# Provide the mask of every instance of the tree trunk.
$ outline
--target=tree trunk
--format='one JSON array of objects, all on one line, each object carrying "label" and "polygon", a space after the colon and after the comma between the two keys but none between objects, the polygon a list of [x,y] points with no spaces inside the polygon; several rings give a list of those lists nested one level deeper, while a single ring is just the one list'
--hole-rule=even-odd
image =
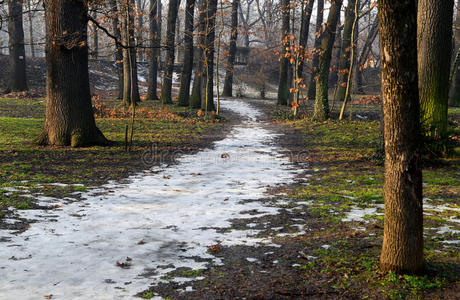
[{"label": "tree trunk", "polygon": [[[143,44],[143,29],[144,25],[143,11],[142,0],[137,0],[137,9],[139,13],[137,14],[138,16],[138,22],[137,39],[137,43],[139,44]],[[138,51],[139,62],[140,61],[141,63],[144,59],[144,53],[141,49],[141,51]]]},{"label": "tree trunk", "polygon": [[198,60],[195,64],[194,78],[192,92],[190,99],[190,106],[193,108],[201,108],[201,83],[203,75],[203,67],[204,53],[206,34],[205,35],[206,27],[206,6],[207,0],[200,0],[200,5],[198,11],[198,17],[199,19],[197,29],[198,43],[197,47],[198,51],[198,55],[196,56]]},{"label": "tree trunk", "polygon": [[148,74],[148,88],[146,98],[148,100],[158,100],[157,91],[158,64],[158,59],[160,51],[160,38],[158,32],[158,21],[157,23],[158,15],[158,5],[157,0],[150,0],[149,21],[150,45],[151,49],[149,49],[148,54],[149,69]]},{"label": "tree trunk", "polygon": [[[314,50],[318,52],[321,44],[322,32],[323,15],[324,5],[324,0],[317,0],[317,10],[316,17],[315,32],[316,30],[314,45]],[[312,60],[312,69],[309,86],[308,87],[308,99],[315,99],[316,89],[316,81],[317,71],[319,63],[319,56],[316,52]]]},{"label": "tree trunk", "polygon": [[88,8],[84,1],[62,0],[44,0],[46,29],[46,54],[47,82],[46,86],[47,98],[45,121],[43,131],[37,142],[43,145],[70,146],[75,147],[93,145],[105,145],[109,143],[96,126],[91,104],[88,70],[87,19]]},{"label": "tree trunk", "polygon": [[417,0],[378,0],[379,27],[381,43],[382,75],[382,89],[384,109],[385,161],[385,184],[384,188],[385,208],[384,235],[380,264],[383,271],[392,271],[400,273],[412,273],[420,271],[423,267],[423,220],[422,197],[422,176],[420,163],[419,150],[421,138],[419,116],[420,107],[418,93],[417,62]]},{"label": "tree trunk", "polygon": [[[118,94],[117,99],[123,99],[123,87],[124,83],[123,76],[123,50],[121,46],[117,43],[115,43],[115,51],[114,55],[117,72],[118,82]],[[116,0],[109,0],[108,2],[110,9],[112,21],[112,26],[113,34],[118,42],[122,42],[121,32],[120,30],[119,21],[120,15],[117,6]]]},{"label": "tree trunk", "polygon": [[180,1],[181,0],[170,0],[169,2],[167,22],[166,41],[166,64],[165,71],[162,84],[161,93],[160,99],[163,104],[172,104],[172,81],[174,64],[175,48],[175,32],[176,22]]},{"label": "tree trunk", "polygon": [[137,70],[136,53],[134,37],[134,17],[132,11],[135,6],[134,0],[130,0],[122,4],[122,18],[123,22],[122,33],[122,37],[124,41],[124,45],[128,47],[123,49],[123,77],[124,81],[123,92],[123,101],[125,106],[127,107],[140,101],[138,86]]},{"label": "tree trunk", "polygon": [[337,99],[342,102],[344,99],[348,74],[350,63],[351,44],[352,44],[351,38],[352,32],[352,28],[355,16],[354,8],[357,0],[348,0],[348,4],[346,8],[345,15],[345,19],[340,54],[340,58],[338,68],[338,78]]},{"label": "tree trunk", "polygon": [[[460,107],[460,63],[453,67],[455,67],[455,73],[454,77],[452,81],[452,95],[450,100],[450,104],[453,106]],[[455,47],[455,52],[458,52],[460,48],[460,5],[457,4],[457,14],[456,19],[454,25]]]},{"label": "tree trunk", "polygon": [[418,26],[417,30],[418,48],[418,67],[419,91],[421,107],[421,118],[422,128],[425,133],[432,137],[446,137],[448,125],[447,119],[448,107],[450,65],[452,49],[452,29],[453,1],[449,0],[418,0]]},{"label": "tree trunk", "polygon": [[290,0],[281,0],[282,24],[282,48],[280,53],[282,56],[280,60],[280,70],[279,79],[278,96],[277,105],[287,105],[288,101],[289,93],[288,71],[289,67],[289,59],[284,56],[286,52],[286,48],[290,45],[289,41],[290,29]]},{"label": "tree trunk", "polygon": [[223,96],[228,97],[232,97],[233,83],[234,63],[236,55],[237,47],[238,23],[238,14],[239,0],[233,0],[232,3],[231,20],[232,18],[231,29],[231,34],[229,48],[229,54],[226,68],[226,72],[223,90]]},{"label": "tree trunk", "polygon": [[365,65],[366,64],[374,42],[378,34],[378,18],[376,17],[373,23],[360,55],[356,69],[356,82],[355,86],[356,92],[360,94],[364,94],[364,92],[362,86],[362,69]]},{"label": "tree trunk", "polygon": [[28,90],[26,72],[26,66],[24,42],[23,20],[22,17],[23,9],[21,0],[8,0],[8,11],[9,15],[8,22],[9,46],[9,62],[10,78],[6,92],[15,92]]},{"label": "tree trunk", "polygon": [[313,118],[317,120],[326,120],[329,116],[328,89],[328,77],[333,45],[334,43],[337,25],[340,13],[340,9],[342,4],[342,0],[331,0],[331,5],[326,28],[321,41],[320,60],[318,70],[318,78],[316,82],[316,92],[314,112]]},{"label": "tree trunk", "polygon": [[26,0],[26,2],[28,10],[29,35],[29,39],[31,54],[32,57],[35,57],[35,47],[34,43],[33,26],[32,9],[31,4],[31,0]]},{"label": "tree trunk", "polygon": [[343,26],[341,26],[340,22],[340,14],[339,17],[336,32],[335,41],[332,50],[330,67],[329,69],[330,71],[328,77],[328,82],[329,86],[335,87],[338,81],[338,67],[341,53],[342,37]]},{"label": "tree trunk", "polygon": [[[301,17],[301,28],[299,44],[300,44],[301,48],[305,50],[307,47],[308,38],[309,34],[310,23],[314,2],[314,0],[306,0],[305,7],[303,10],[303,14]],[[304,60],[302,57],[299,63],[297,72],[298,76],[296,77],[300,78],[304,78],[303,74]]]},{"label": "tree trunk", "polygon": [[206,12],[206,29],[205,48],[203,52],[204,53],[203,76],[201,80],[201,96],[201,109],[207,112],[215,111],[213,92],[214,82],[214,58],[215,48],[214,44],[215,40],[215,24],[217,8],[217,0],[207,0],[206,3],[207,7]]},{"label": "tree trunk", "polygon": [[180,106],[188,106],[189,104],[190,87],[193,65],[194,56],[193,41],[194,17],[195,4],[195,0],[187,0],[186,4],[185,17],[184,44],[184,55],[179,94],[178,98],[178,102]]}]

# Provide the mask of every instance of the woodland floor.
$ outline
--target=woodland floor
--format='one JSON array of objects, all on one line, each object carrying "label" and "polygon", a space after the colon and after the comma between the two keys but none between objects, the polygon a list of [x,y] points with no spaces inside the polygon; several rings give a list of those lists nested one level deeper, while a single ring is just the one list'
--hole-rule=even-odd
[{"label": "woodland floor", "polygon": [[[278,209],[278,214],[232,219],[230,227],[223,230],[223,234],[242,230],[255,231],[254,237],[272,241],[270,245],[208,245],[209,255],[222,259],[223,265],[209,263],[205,269],[177,268],[164,276],[149,289],[139,293],[139,297],[148,299],[160,296],[167,299],[312,299],[322,298],[355,299],[412,299],[416,298],[437,299],[459,299],[460,292],[460,162],[458,157],[443,160],[424,168],[425,234],[426,273],[420,275],[402,276],[381,273],[378,269],[378,259],[383,233],[383,168],[371,158],[378,144],[377,106],[354,107],[356,121],[343,121],[313,122],[306,118],[291,118],[289,110],[277,108],[265,101],[248,100],[250,104],[264,111],[265,129],[280,133],[275,142],[284,149],[280,152],[289,157],[294,167],[308,162],[308,168],[298,175],[294,183],[269,188],[266,197],[256,200],[266,206]],[[105,100],[98,106],[100,115],[96,122],[109,139],[117,141],[118,145],[110,148],[98,147],[79,149],[38,147],[31,142],[39,133],[43,121],[44,105],[42,98],[0,98],[0,229],[21,232],[27,230],[30,225],[26,218],[16,222],[4,221],[14,217],[18,209],[38,208],[33,196],[79,200],[80,194],[109,182],[120,182],[160,161],[158,157],[149,165],[142,161],[143,154],[155,143],[159,153],[166,151],[175,155],[166,155],[163,162],[173,163],[178,149],[182,153],[194,153],[223,138],[231,127],[241,121],[236,115],[224,110],[224,120],[198,117],[195,111],[169,106],[165,107],[149,102],[141,105],[135,127],[134,146],[130,154],[124,151],[124,127],[129,121],[115,100]],[[459,109],[450,110],[453,125],[458,129]],[[191,281],[178,281],[174,279],[185,277]],[[301,111],[300,115],[308,115],[310,111]]]}]

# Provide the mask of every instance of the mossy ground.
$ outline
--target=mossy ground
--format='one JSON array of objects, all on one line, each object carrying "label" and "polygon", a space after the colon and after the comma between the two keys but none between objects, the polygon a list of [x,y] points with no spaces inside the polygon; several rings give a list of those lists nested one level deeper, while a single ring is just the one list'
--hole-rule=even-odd
[{"label": "mossy ground", "polygon": [[[151,288],[149,292],[173,299],[231,299],[236,298],[261,299],[458,299],[460,292],[460,257],[459,253],[460,227],[460,159],[455,156],[425,167],[423,173],[425,208],[424,222],[426,267],[423,274],[413,275],[399,275],[392,273],[382,273],[379,269],[379,258],[383,234],[383,167],[376,164],[371,158],[379,142],[379,121],[338,121],[314,122],[308,118],[291,118],[289,109],[278,109],[272,113],[275,123],[274,127],[286,133],[280,138],[280,144],[294,152],[304,150],[304,157],[309,161],[311,169],[303,175],[304,183],[290,184],[272,191],[275,198],[265,200],[268,204],[281,208],[279,215],[239,220],[234,220],[232,230],[260,230],[256,237],[271,239],[275,245],[262,245],[258,247],[238,246],[224,247],[215,255],[223,260],[224,266],[211,265],[209,269],[199,272],[204,280],[182,283],[173,282],[174,277],[184,277],[176,272],[172,272],[168,281]],[[352,209],[373,209],[359,220],[343,221]],[[365,116],[367,111],[378,115],[377,108],[368,107],[354,107]],[[181,292],[187,286],[192,286],[194,291],[185,293]],[[453,114],[453,121],[458,120],[458,116]]]},{"label": "mossy ground", "polygon": [[[201,147],[209,145],[212,140],[219,137],[216,128],[221,128],[223,123],[221,119],[212,117],[198,117],[197,111],[173,105],[164,106],[154,101],[144,101],[137,107],[138,115],[135,119],[133,145],[130,152],[126,152],[124,143],[125,133],[125,126],[131,122],[129,115],[122,117],[104,117],[96,119],[97,125],[108,139],[116,143],[109,147],[90,147],[73,149],[69,147],[42,147],[34,144],[33,140],[38,137],[43,125],[45,110],[45,100],[41,98],[24,99],[0,98],[0,218],[7,213],[7,207],[11,206],[21,209],[34,207],[34,198],[29,195],[55,197],[59,199],[71,196],[76,198],[76,193],[86,188],[103,184],[111,180],[122,180],[130,175],[148,168],[159,163],[158,155],[162,154],[162,162],[171,163],[175,156],[181,153],[194,151]],[[121,102],[115,99],[100,100],[104,105],[106,111],[122,111]],[[149,156],[147,164],[141,158],[146,150],[151,149],[152,145],[156,146],[156,157]],[[54,182],[68,185],[52,185]]]}]

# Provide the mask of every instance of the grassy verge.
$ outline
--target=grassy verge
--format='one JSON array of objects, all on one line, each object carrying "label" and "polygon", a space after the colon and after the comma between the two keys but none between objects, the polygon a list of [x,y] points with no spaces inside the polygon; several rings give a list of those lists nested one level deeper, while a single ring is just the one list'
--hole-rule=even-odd
[{"label": "grassy verge", "polygon": [[[77,197],[78,193],[90,187],[102,184],[112,180],[120,180],[158,163],[160,154],[165,163],[171,163],[174,157],[181,153],[190,152],[207,145],[218,136],[215,129],[221,128],[223,122],[217,118],[198,117],[197,112],[191,109],[172,106],[163,106],[151,101],[143,101],[137,109],[139,114],[134,123],[134,142],[131,152],[127,153],[124,149],[125,124],[130,124],[129,114],[124,116],[118,100],[103,100],[106,116],[113,112],[113,116],[98,117],[95,122],[108,139],[116,142],[116,146],[106,147],[92,147],[73,149],[66,147],[40,147],[31,142],[39,135],[43,122],[45,104],[43,99],[0,99],[0,217],[5,213],[8,206],[24,209],[34,207],[34,196],[46,196],[61,199],[68,197]],[[147,164],[141,158],[145,151],[151,149],[154,144],[157,151],[154,157],[149,151]]]},{"label": "grassy verge", "polygon": [[[305,249],[315,249],[308,254],[318,259],[298,266],[304,277],[317,276],[324,277],[330,287],[342,295],[351,295],[366,298],[410,299],[427,297],[437,299],[454,298],[460,284],[460,257],[459,253],[460,227],[460,157],[453,157],[443,160],[441,164],[424,168],[423,176],[425,212],[424,221],[426,270],[425,275],[400,276],[393,273],[383,274],[378,270],[378,261],[383,233],[383,167],[375,165],[369,158],[374,152],[379,140],[379,125],[377,121],[343,121],[313,122],[307,119],[299,120],[287,120],[278,118],[279,122],[292,126],[303,133],[305,146],[311,153],[310,158],[316,171],[307,185],[294,188],[289,195],[294,199],[308,201],[306,212],[314,217],[317,223],[314,227],[319,227],[325,229],[308,237],[299,237],[298,240]],[[331,246],[325,249],[320,246],[326,242]]]}]

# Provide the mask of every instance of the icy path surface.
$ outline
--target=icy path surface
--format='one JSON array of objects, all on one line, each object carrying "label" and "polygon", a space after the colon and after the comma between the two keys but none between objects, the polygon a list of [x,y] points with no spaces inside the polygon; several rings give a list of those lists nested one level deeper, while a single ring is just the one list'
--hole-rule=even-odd
[{"label": "icy path surface", "polygon": [[[60,209],[47,211],[35,210],[19,212],[25,217],[37,219],[26,232],[16,235],[7,231],[0,231],[0,237],[9,241],[0,243],[0,299],[41,299],[52,294],[52,299],[130,299],[137,293],[160,281],[166,273],[179,267],[205,268],[208,263],[220,264],[219,260],[207,252],[207,247],[217,243],[224,245],[242,244],[251,245],[270,242],[247,236],[255,233],[250,230],[234,230],[225,234],[217,229],[230,226],[230,218],[250,218],[248,211],[256,210],[261,214],[277,214],[277,208],[263,206],[257,201],[242,203],[242,200],[254,200],[264,196],[267,186],[291,182],[300,170],[294,168],[286,157],[279,154],[279,148],[272,142],[277,133],[265,129],[258,119],[262,113],[248,103],[236,101],[223,101],[222,106],[241,115],[245,119],[241,124],[233,128],[228,137],[214,144],[214,149],[205,150],[194,155],[185,155],[178,159],[179,164],[165,168],[155,168],[153,172],[146,172],[133,177],[130,184],[107,184],[108,193],[97,194],[98,190],[93,190],[83,194],[84,201],[63,205]],[[126,262],[128,256],[130,268],[121,268],[116,262]]]}]

